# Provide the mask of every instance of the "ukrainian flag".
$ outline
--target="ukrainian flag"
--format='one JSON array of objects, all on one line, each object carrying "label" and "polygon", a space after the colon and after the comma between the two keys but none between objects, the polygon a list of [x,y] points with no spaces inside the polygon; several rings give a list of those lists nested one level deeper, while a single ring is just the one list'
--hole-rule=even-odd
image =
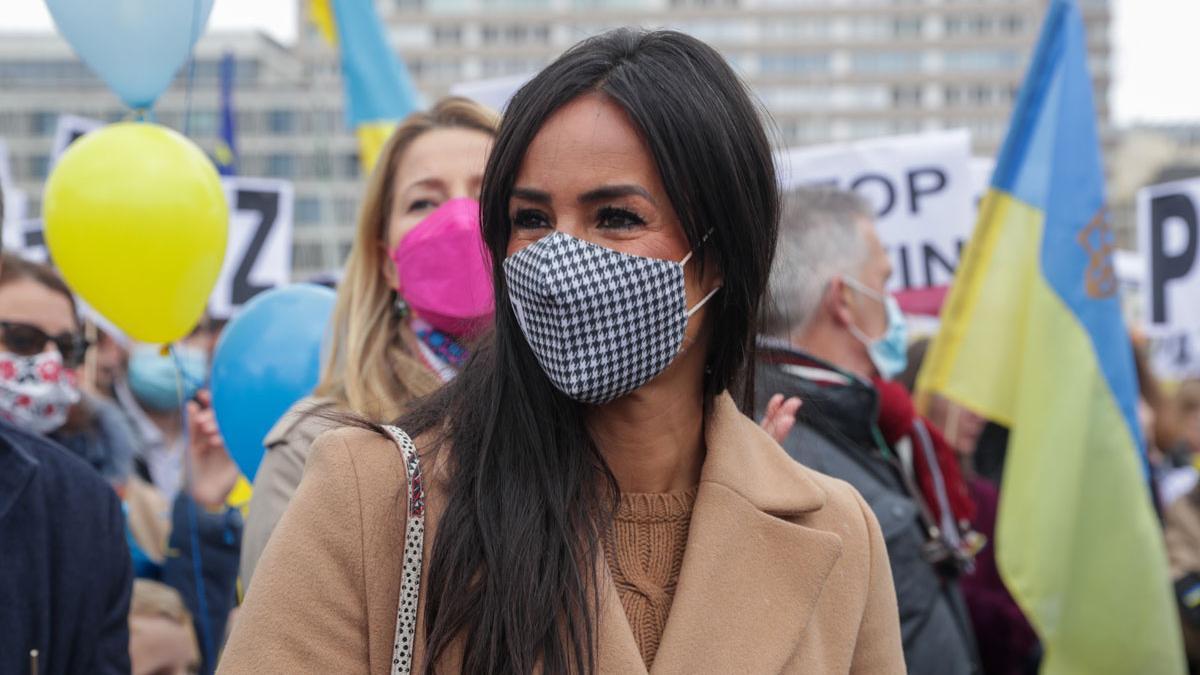
[{"label": "ukrainian flag", "polygon": [[1041,636],[1045,650],[1043,673],[1184,673],[1184,656],[1162,539],[1149,494],[1143,444],[1136,414],[1137,386],[1130,341],[1122,319],[1111,255],[1114,245],[1105,207],[1104,181],[1083,23],[1075,0],[1052,0],[972,241],[968,244],[918,387],[924,392],[937,392],[1005,425],[1011,430],[997,522],[996,555],[1005,582]]},{"label": "ukrainian flag", "polygon": [[344,82],[346,112],[348,125],[355,131],[359,141],[361,166],[368,172],[372,169],[383,145],[399,121],[420,107],[420,97],[403,63],[389,45],[372,0],[310,0],[309,17],[330,42],[338,45]]}]

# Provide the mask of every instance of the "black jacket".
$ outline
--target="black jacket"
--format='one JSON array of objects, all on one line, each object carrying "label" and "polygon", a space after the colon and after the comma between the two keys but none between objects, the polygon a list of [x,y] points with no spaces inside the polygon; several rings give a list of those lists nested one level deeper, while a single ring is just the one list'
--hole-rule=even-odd
[{"label": "black jacket", "polygon": [[876,425],[879,408],[878,394],[873,386],[799,352],[776,347],[760,350],[761,359],[756,374],[756,398],[760,405],[759,417],[771,395],[799,396],[804,402],[797,416],[797,424],[783,445],[788,454],[804,465],[853,484],[876,515],[885,538],[896,589],[906,663],[910,673],[955,675],[979,672],[978,658],[967,612],[956,581],[942,575],[922,556],[929,532],[899,464],[884,453],[886,447]]},{"label": "black jacket", "polygon": [[40,674],[113,674],[130,672],[128,620],[132,575],[121,504],[115,492],[90,466],[53,442],[0,422],[0,673],[22,675],[31,672],[31,650],[37,649]]}]

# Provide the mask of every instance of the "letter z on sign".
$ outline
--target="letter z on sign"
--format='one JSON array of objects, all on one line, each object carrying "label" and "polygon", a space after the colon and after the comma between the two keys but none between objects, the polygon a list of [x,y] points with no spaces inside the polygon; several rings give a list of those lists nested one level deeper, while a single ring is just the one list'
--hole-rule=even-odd
[{"label": "letter z on sign", "polygon": [[290,276],[293,226],[293,186],[287,181],[260,178],[231,177],[222,179],[230,212],[229,239],[222,271],[210,299],[210,312],[214,318],[228,319],[257,294],[289,282]]}]

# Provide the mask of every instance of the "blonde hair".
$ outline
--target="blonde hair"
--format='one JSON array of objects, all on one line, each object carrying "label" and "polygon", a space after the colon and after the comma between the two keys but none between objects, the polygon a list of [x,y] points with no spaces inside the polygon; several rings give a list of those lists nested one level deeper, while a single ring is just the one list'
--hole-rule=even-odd
[{"label": "blonde hair", "polygon": [[355,237],[338,290],[332,321],[333,328],[327,359],[314,395],[333,399],[352,412],[376,420],[391,420],[398,416],[407,401],[436,389],[438,381],[404,346],[410,339],[408,325],[398,317],[394,307],[394,292],[384,276],[384,265],[392,264],[381,244],[385,239],[394,198],[393,187],[397,171],[404,154],[415,140],[427,132],[438,129],[466,129],[495,135],[499,119],[494,112],[466,98],[448,97],[440,100],[429,111],[412,114],[399,125],[389,138],[369,179],[359,215]]}]

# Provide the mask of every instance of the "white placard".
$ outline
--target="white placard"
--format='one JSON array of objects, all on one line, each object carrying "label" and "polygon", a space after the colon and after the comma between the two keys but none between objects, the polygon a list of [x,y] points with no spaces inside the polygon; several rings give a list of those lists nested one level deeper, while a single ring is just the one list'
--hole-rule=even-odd
[{"label": "white placard", "polygon": [[894,273],[888,287],[894,291],[944,286],[950,283],[975,219],[975,184],[972,178],[969,134],[965,129],[908,136],[881,138],[850,143],[783,150],[776,156],[781,188],[788,189],[802,185],[831,185],[858,192],[876,208],[878,234],[892,258]]},{"label": "white placard", "polygon": [[[3,249],[24,257],[44,262],[46,258],[44,242],[42,242],[40,221],[29,221],[26,217],[28,202],[25,192],[5,185],[4,190],[3,236],[1,242]],[[40,253],[32,256],[26,254],[26,249],[32,244],[40,245]],[[33,231],[32,237],[26,232]]]},{"label": "white placard", "polygon": [[7,195],[13,188],[13,184],[9,153],[6,141],[0,137],[0,189]]},{"label": "white placard", "polygon": [[468,98],[491,108],[499,112],[503,111],[516,91],[533,77],[532,73],[459,83],[451,86],[449,94]]},{"label": "white placard", "polygon": [[1146,281],[1143,285],[1143,306],[1147,333],[1153,338],[1152,363],[1155,371],[1167,377],[1185,377],[1200,374],[1200,177],[1144,188],[1137,194],[1139,250],[1146,260]]},{"label": "white placard", "polygon": [[222,181],[230,213],[229,239],[223,268],[210,300],[209,312],[216,319],[231,318],[237,310],[257,294],[288,283],[290,278],[293,231],[293,186],[289,181],[263,178],[224,177]]},{"label": "white placard", "polygon": [[73,115],[60,115],[57,121],[54,142],[52,147],[51,164],[56,164],[58,160],[70,145],[80,137],[105,125],[104,121]]},{"label": "white placard", "polygon": [[977,210],[984,197],[989,189],[995,166],[995,159],[986,157],[972,157],[969,163],[972,185],[973,202]]}]

